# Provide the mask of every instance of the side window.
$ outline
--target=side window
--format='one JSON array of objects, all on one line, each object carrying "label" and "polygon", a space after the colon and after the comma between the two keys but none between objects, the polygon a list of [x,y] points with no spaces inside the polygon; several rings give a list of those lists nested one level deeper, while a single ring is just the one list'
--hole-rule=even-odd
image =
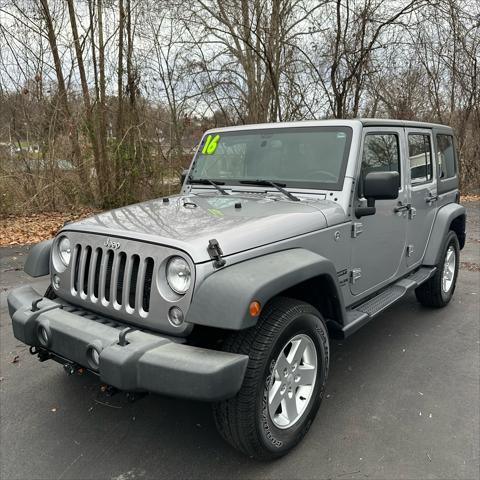
[{"label": "side window", "polygon": [[368,173],[372,172],[393,171],[400,172],[399,140],[397,134],[383,133],[375,133],[365,135],[362,165],[362,175],[364,176]]},{"label": "side window", "polygon": [[430,136],[422,134],[411,134],[408,136],[409,156],[411,179],[412,186],[428,182],[432,180],[433,173]]},{"label": "side window", "polygon": [[456,173],[456,167],[454,146],[453,139],[452,135],[440,134],[436,134],[437,153],[438,161],[439,175],[442,180],[450,178],[455,177]]}]

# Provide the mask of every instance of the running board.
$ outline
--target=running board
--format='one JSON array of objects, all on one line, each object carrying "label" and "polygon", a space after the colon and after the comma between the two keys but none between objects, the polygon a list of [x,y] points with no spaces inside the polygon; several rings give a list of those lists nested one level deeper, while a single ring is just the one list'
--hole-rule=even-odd
[{"label": "running board", "polygon": [[369,299],[350,310],[347,310],[346,323],[342,329],[344,337],[347,337],[353,333],[373,318],[395,303],[411,290],[416,288],[430,278],[436,272],[436,267],[421,267],[420,269],[396,282]]}]

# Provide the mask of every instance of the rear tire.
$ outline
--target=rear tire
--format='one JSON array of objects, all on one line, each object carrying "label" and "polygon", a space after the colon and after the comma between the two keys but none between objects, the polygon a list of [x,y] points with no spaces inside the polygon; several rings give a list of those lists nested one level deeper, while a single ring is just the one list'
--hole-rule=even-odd
[{"label": "rear tire", "polygon": [[217,429],[225,440],[248,456],[264,460],[274,459],[285,455],[301,441],[308,431],[322,401],[329,368],[329,343],[327,329],[320,313],[309,304],[286,298],[276,298],[265,307],[256,327],[230,335],[223,346],[226,351],[249,355],[249,362],[242,387],[235,397],[215,404],[213,408]]},{"label": "rear tire", "polygon": [[441,257],[438,264],[436,273],[428,280],[415,290],[417,300],[423,305],[428,307],[439,308],[446,306],[450,301],[455,290],[458,273],[459,263],[459,250],[460,252],[458,237],[454,231],[449,231],[445,240]]}]

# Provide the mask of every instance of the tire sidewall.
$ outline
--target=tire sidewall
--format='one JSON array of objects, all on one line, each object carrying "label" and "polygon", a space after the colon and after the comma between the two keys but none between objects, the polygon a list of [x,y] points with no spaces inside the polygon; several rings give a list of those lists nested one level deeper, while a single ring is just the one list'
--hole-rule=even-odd
[{"label": "tire sidewall", "polygon": [[[258,386],[256,406],[258,435],[264,447],[274,454],[282,455],[284,451],[289,450],[301,440],[308,430],[317,412],[323,398],[328,373],[329,349],[328,335],[325,325],[318,312],[306,305],[304,311],[300,313],[289,314],[287,321],[277,335],[264,366],[261,379]],[[314,390],[310,402],[302,416],[292,427],[285,429],[280,429],[273,423],[268,410],[268,393],[271,377],[276,360],[280,352],[289,340],[299,334],[306,334],[313,342],[316,348],[318,367]]]},{"label": "tire sidewall", "polygon": [[[444,246],[443,253],[440,264],[438,266],[440,274],[440,292],[442,299],[445,304],[450,301],[454,293],[456,287],[456,283],[458,275],[459,265],[459,242],[457,236],[454,231],[449,231]],[[446,293],[443,289],[443,274],[445,266],[445,260],[448,250],[450,246],[453,246],[455,253],[455,263],[454,278],[450,289]]]}]

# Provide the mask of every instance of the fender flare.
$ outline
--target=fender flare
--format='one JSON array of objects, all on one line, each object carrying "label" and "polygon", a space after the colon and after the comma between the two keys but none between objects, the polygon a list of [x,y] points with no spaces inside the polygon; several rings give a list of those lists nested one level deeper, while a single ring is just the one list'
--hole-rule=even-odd
[{"label": "fender flare", "polygon": [[252,317],[249,313],[248,308],[250,303],[255,300],[263,307],[271,298],[292,287],[310,279],[324,275],[328,276],[333,286],[336,299],[339,303],[339,310],[343,316],[345,310],[335,268],[332,262],[324,257],[305,249],[291,249],[247,260],[219,270],[207,277],[194,293],[186,320],[190,323],[231,330],[239,330],[251,327],[257,323],[259,316]]},{"label": "fender flare", "polygon": [[456,233],[458,234],[461,248],[463,248],[465,241],[465,231],[466,209],[462,205],[455,203],[450,203],[440,208],[436,215],[423,260],[424,265],[434,266],[438,264],[440,254],[445,237],[450,229],[452,222],[459,218],[460,221],[460,231]]},{"label": "fender flare", "polygon": [[33,277],[38,277],[48,275],[50,272],[50,254],[53,242],[53,239],[43,241],[32,246],[30,250],[24,266],[24,271],[29,275]]}]

